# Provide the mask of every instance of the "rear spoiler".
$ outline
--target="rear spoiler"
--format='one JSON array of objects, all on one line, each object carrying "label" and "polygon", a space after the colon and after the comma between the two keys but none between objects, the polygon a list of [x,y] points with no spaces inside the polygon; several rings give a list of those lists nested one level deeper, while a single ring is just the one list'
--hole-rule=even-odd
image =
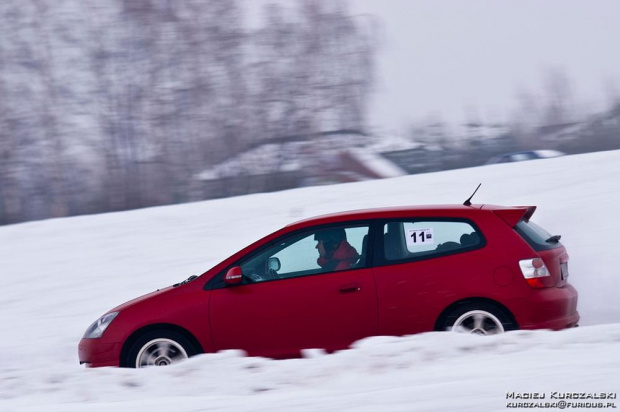
[{"label": "rear spoiler", "polygon": [[498,209],[493,209],[494,213],[507,223],[511,227],[516,226],[519,222],[523,221],[528,222],[531,217],[536,210],[536,206],[513,206],[515,207],[510,207]]}]

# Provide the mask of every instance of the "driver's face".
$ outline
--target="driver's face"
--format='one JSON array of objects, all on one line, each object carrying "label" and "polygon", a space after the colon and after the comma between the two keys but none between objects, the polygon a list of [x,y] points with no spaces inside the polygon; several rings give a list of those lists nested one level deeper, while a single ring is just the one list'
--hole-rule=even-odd
[{"label": "driver's face", "polygon": [[326,253],[323,241],[321,240],[320,239],[317,243],[316,248],[318,251],[320,256],[323,257],[327,254]]}]

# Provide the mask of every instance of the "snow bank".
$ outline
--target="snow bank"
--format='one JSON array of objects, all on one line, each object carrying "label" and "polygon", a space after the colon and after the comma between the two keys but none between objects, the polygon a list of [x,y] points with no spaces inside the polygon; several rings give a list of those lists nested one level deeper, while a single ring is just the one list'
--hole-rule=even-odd
[{"label": "snow bank", "polygon": [[[620,228],[616,212],[620,197],[620,151],[489,166],[329,187],[317,187],[121,213],[34,222],[0,228],[1,317],[0,364],[0,411],[101,411],[110,409],[162,411],[229,410],[359,410],[363,411],[506,410],[506,391],[617,391],[620,386],[620,300],[616,299],[620,288],[616,241]],[[307,359],[280,361],[241,357],[235,352],[200,356],[174,367],[138,371],[114,369],[85,370],[77,362],[77,344],[86,327],[108,309],[131,298],[200,273],[252,241],[292,221],[319,214],[350,209],[413,204],[462,203],[481,181],[483,185],[473,200],[477,203],[538,205],[533,220],[561,237],[570,255],[570,280],[580,293],[581,328],[562,332],[516,332],[489,338],[434,333],[402,338],[380,337],[360,341],[353,350],[322,357],[320,351],[310,351]]]}]

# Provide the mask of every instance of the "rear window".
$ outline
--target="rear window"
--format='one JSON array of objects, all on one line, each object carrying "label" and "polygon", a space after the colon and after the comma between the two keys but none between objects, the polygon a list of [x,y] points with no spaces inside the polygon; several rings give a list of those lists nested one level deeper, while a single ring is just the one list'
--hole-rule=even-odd
[{"label": "rear window", "polygon": [[383,249],[382,260],[389,265],[395,261],[412,261],[474,250],[483,247],[485,242],[482,236],[469,221],[445,218],[443,219],[418,219],[406,221],[391,221],[384,224],[383,229]]},{"label": "rear window", "polygon": [[515,229],[520,236],[536,251],[549,250],[562,246],[559,241],[546,241],[552,237],[552,235],[544,229],[531,221],[529,222],[522,221],[515,226]]}]

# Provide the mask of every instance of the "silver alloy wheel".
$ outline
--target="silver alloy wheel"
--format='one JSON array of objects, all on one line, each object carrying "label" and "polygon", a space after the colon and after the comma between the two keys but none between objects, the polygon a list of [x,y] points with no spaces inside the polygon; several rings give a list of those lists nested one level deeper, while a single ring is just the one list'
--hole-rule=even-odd
[{"label": "silver alloy wheel", "polygon": [[495,316],[493,314],[483,310],[472,310],[461,315],[454,323],[452,330],[459,332],[469,333],[479,335],[492,335],[502,333],[505,331],[501,321]]},{"label": "silver alloy wheel", "polygon": [[136,357],[136,368],[141,368],[151,366],[163,366],[178,362],[188,358],[188,355],[183,346],[173,340],[165,338],[157,338],[143,345]]}]

